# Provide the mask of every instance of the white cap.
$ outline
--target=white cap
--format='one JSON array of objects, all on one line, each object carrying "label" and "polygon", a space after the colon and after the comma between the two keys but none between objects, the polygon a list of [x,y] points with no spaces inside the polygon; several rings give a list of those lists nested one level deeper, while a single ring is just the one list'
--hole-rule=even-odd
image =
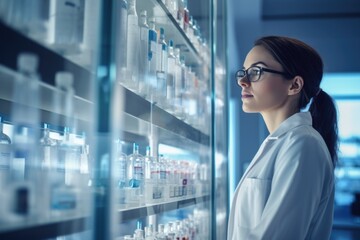
[{"label": "white cap", "polygon": [[19,71],[34,72],[38,71],[37,70],[39,61],[38,56],[32,53],[24,52],[25,53],[20,53],[17,59],[17,67]]},{"label": "white cap", "polygon": [[67,90],[72,88],[73,86],[74,78],[72,73],[64,71],[59,71],[61,72],[57,72],[55,78],[55,83],[57,87],[61,89],[65,89]]}]

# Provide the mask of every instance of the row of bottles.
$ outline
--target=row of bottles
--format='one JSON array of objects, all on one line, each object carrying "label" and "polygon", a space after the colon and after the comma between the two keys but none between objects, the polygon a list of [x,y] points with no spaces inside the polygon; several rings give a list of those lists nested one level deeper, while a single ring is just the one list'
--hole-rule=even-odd
[{"label": "row of bottles", "polygon": [[210,238],[209,231],[210,231],[209,226],[210,223],[209,220],[210,217],[207,209],[195,209],[192,214],[189,215],[187,219],[172,221],[165,224],[162,223],[158,224],[157,229],[154,225],[150,224],[142,229],[141,224],[137,224],[137,228],[132,235],[126,235],[122,237],[117,238],[116,240],[206,240]]},{"label": "row of bottles", "polygon": [[193,17],[188,7],[188,0],[162,0],[168,10],[173,17],[176,21],[178,25],[184,32],[187,36],[204,61],[208,64],[209,56],[209,50],[206,42],[202,35],[201,31],[200,26],[197,21]]},{"label": "row of bottles", "polygon": [[114,179],[114,183],[118,191],[118,203],[121,208],[127,208],[140,206],[148,204],[160,203],[182,198],[201,196],[209,194],[209,190],[207,186],[209,183],[208,165],[204,164],[199,164],[189,161],[177,161],[168,159],[161,155],[157,158],[151,156],[149,145],[146,149],[146,156],[142,156],[139,152],[139,146],[133,143],[133,153],[127,156],[121,151],[121,142],[117,141],[117,153],[115,162]]},{"label": "row of bottles", "polygon": [[205,70],[198,66],[192,67],[186,65],[184,56],[182,56],[180,48],[176,46],[173,40],[166,40],[166,35],[165,28],[156,28],[156,17],[152,17],[148,18],[146,10],[141,11],[139,18],[136,8],[136,0],[121,0],[118,7],[120,13],[117,22],[126,34],[119,32],[116,39],[117,49],[121,49],[116,54],[117,71],[118,81],[127,88],[143,97],[192,125],[199,126],[205,125],[199,121],[199,116],[209,112],[209,100],[206,98],[208,90],[208,74]]},{"label": "row of bottles", "polygon": [[[72,214],[84,214],[89,211],[90,192],[86,190],[89,179],[89,149],[85,135],[77,137],[70,131],[75,129],[74,112],[74,101],[73,76],[67,72],[57,72],[56,77],[56,90],[52,93],[51,109],[57,113],[52,116],[55,126],[60,123],[58,114],[63,113],[65,120],[65,126],[62,137],[57,139],[51,138],[49,124],[44,124],[40,130],[40,113],[39,108],[41,92],[41,80],[37,70],[39,63],[38,57],[31,53],[21,53],[18,58],[18,72],[14,78],[10,119],[11,126],[9,125],[11,132],[10,136],[1,131],[2,141],[0,149],[0,182],[2,203],[0,209],[0,222],[18,222]],[[1,130],[4,130],[1,122]],[[39,131],[42,130],[42,137]]]},{"label": "row of bottles", "polygon": [[0,155],[0,185],[3,190],[0,195],[3,203],[0,208],[0,222],[14,222],[29,221],[37,219],[47,219],[51,217],[57,217],[79,214],[87,214],[90,209],[90,193],[88,184],[90,179],[89,168],[89,146],[87,145],[85,136],[77,136],[70,133],[69,128],[65,127],[63,137],[56,133],[55,137],[51,137],[50,129],[48,128],[48,124],[43,124],[42,135],[37,141],[32,140],[36,146],[31,146],[27,133],[37,129],[23,128],[21,136],[25,142],[19,142],[15,127],[8,125],[8,132],[13,132],[12,140],[3,130],[3,125],[1,122],[0,127],[1,132]]}]

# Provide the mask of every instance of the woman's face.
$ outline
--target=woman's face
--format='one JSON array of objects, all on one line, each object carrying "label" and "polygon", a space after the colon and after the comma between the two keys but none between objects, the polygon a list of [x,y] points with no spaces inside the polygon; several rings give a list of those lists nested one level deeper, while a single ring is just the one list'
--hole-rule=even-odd
[{"label": "woman's face", "polygon": [[[242,92],[243,112],[258,112],[263,113],[280,109],[285,103],[288,96],[288,92],[291,82],[284,79],[284,76],[280,74],[263,71],[258,81],[254,82],[249,82],[246,77],[238,80],[238,84],[242,87]],[[283,72],[283,68],[271,55],[263,46],[254,46],[247,55],[243,67],[245,70],[253,66],[257,66]]]}]

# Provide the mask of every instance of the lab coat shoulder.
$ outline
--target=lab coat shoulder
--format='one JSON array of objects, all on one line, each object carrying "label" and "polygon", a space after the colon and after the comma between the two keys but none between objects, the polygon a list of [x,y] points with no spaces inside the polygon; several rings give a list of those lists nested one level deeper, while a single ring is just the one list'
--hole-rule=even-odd
[{"label": "lab coat shoulder", "polygon": [[333,189],[333,172],[331,164],[331,160],[325,144],[321,136],[311,126],[303,125],[293,129],[279,137],[276,145],[280,148],[275,160],[274,172],[273,174],[270,193],[263,210],[260,221],[249,233],[247,239],[310,239],[313,234],[310,230],[315,228],[315,218],[324,213],[322,202],[327,202]]}]

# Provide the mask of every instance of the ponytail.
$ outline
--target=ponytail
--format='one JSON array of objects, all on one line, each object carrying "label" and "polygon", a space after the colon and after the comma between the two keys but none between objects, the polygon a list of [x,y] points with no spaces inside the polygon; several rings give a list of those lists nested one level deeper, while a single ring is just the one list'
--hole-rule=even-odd
[{"label": "ponytail", "polygon": [[313,97],[313,100],[309,109],[312,116],[313,122],[313,127],[320,133],[324,140],[326,144],[332,159],[335,168],[337,160],[338,140],[337,112],[335,105],[332,98],[325,92],[320,89],[317,95]]}]

